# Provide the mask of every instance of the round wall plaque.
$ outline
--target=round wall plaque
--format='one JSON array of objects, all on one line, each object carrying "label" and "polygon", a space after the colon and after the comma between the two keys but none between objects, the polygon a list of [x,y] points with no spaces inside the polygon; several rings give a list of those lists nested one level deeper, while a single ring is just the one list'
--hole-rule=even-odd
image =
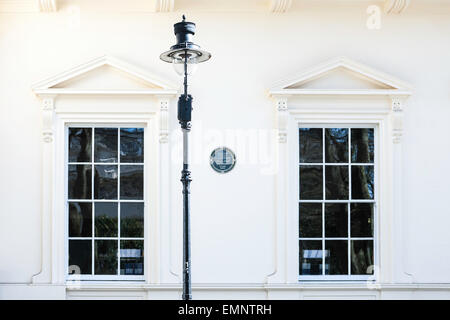
[{"label": "round wall plaque", "polygon": [[217,172],[220,173],[226,173],[230,171],[234,168],[236,160],[235,154],[228,148],[224,147],[220,147],[213,150],[210,156],[210,164],[213,169]]}]

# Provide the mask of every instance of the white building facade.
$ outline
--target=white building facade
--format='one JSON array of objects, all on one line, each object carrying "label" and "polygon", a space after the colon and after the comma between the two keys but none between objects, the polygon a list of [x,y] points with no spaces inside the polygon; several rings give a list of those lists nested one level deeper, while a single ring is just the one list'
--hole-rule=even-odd
[{"label": "white building facade", "polygon": [[[343,1],[282,0],[226,1],[160,0],[105,1],[57,0],[0,1],[0,101],[2,137],[0,224],[0,299],[177,299],[181,298],[182,254],[181,131],[175,114],[183,80],[158,56],[174,44],[173,26],[184,14],[198,26],[194,41],[213,54],[188,81],[194,104],[191,137],[192,202],[191,209],[193,299],[450,299],[450,216],[447,201],[450,155],[447,128],[450,115],[450,40],[450,1],[355,0]],[[237,160],[233,169],[223,175],[210,166],[211,151],[224,146],[233,151]]]}]

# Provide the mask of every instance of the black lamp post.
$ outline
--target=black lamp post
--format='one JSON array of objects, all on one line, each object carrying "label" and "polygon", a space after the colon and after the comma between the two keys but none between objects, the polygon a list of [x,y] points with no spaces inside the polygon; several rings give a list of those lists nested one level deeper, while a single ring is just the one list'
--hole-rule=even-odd
[{"label": "black lamp post", "polygon": [[174,25],[174,31],[176,36],[177,42],[170,50],[161,54],[160,59],[166,62],[172,63],[177,73],[181,75],[184,74],[184,93],[179,97],[178,104],[178,118],[183,134],[183,169],[181,173],[181,181],[183,184],[183,289],[182,300],[189,300],[192,298],[191,289],[191,270],[190,247],[190,184],[191,180],[188,160],[188,141],[191,124],[192,102],[193,97],[187,93],[187,75],[193,73],[196,64],[207,61],[211,58],[211,54],[200,49],[200,47],[192,42],[196,27],[194,23],[185,21],[185,17],[183,14],[183,21]]}]

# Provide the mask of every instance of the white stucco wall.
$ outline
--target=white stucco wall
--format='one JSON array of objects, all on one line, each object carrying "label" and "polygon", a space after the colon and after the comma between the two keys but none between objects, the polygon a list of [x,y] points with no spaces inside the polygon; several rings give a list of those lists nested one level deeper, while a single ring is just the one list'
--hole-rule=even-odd
[{"label": "white stucco wall", "polygon": [[[407,104],[404,114],[402,204],[405,215],[405,239],[407,251],[397,253],[405,256],[405,268],[415,284],[450,284],[450,246],[448,196],[450,152],[447,127],[450,116],[450,62],[450,2],[413,2],[401,15],[381,15],[381,30],[369,30],[366,26],[368,3],[341,5],[303,3],[294,5],[290,12],[278,15],[258,10],[254,12],[222,12],[183,11],[197,26],[196,42],[213,54],[211,61],[199,66],[197,73],[190,81],[190,90],[194,98],[192,189],[192,255],[194,284],[242,284],[261,285],[274,269],[274,256],[275,175],[266,172],[265,154],[272,155],[275,147],[268,134],[256,145],[248,139],[246,147],[260,153],[255,162],[245,160],[241,150],[236,153],[238,161],[234,171],[220,177],[209,167],[208,156],[214,147],[233,144],[228,140],[222,141],[220,137],[237,132],[271,134],[274,127],[274,107],[266,92],[279,79],[337,56],[346,56],[393,75],[412,84],[414,91]],[[172,24],[180,19],[181,12],[162,13],[114,12],[91,10],[86,5],[81,7],[79,24],[64,1],[56,13],[0,13],[0,148],[3,152],[0,163],[0,298],[16,297],[14,286],[30,283],[32,275],[40,271],[40,228],[42,147],[40,103],[31,90],[32,83],[103,54],[113,55],[176,83],[182,83],[169,66],[159,60],[159,54],[174,43]],[[170,209],[181,213],[181,184],[179,180],[180,164],[171,162]],[[173,102],[170,124],[169,149],[175,148],[178,128]],[[444,288],[436,292],[438,297],[448,297],[449,291]],[[261,297],[257,288],[248,297]],[[399,297],[410,297],[411,292],[407,290]],[[182,265],[179,254],[175,265]]]}]

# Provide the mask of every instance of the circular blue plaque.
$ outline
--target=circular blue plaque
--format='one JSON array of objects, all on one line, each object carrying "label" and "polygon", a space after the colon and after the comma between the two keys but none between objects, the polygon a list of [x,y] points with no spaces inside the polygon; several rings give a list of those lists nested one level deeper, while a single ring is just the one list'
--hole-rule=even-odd
[{"label": "circular blue plaque", "polygon": [[211,166],[216,172],[221,173],[226,173],[230,171],[234,168],[236,162],[236,158],[234,153],[228,148],[224,147],[219,147],[212,151],[211,155],[210,156],[210,164]]}]

